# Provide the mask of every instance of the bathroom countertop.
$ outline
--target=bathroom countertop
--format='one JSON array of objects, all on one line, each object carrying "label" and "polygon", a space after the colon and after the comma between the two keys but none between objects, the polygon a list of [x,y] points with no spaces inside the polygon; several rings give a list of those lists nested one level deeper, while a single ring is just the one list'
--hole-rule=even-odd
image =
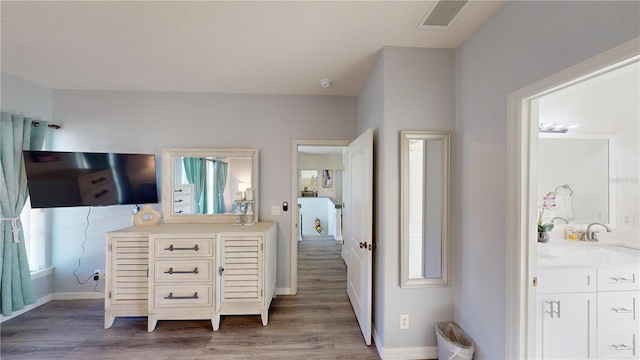
[{"label": "bathroom countertop", "polygon": [[627,265],[636,265],[640,266],[640,252],[637,247],[613,242],[599,242],[593,243],[574,240],[553,240],[546,243],[539,243],[537,246],[538,251],[537,262],[538,267],[590,266],[605,267]]}]

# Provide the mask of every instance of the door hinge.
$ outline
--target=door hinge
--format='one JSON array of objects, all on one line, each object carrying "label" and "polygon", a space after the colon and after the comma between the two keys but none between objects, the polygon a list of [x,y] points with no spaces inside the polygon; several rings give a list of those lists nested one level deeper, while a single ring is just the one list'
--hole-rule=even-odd
[{"label": "door hinge", "polygon": [[345,241],[344,238],[342,241],[342,245],[345,245]]},{"label": "door hinge", "polygon": [[260,245],[260,250],[263,250],[264,245],[262,242]]},{"label": "door hinge", "polygon": [[263,295],[263,291],[261,288],[260,294],[261,298]]},{"label": "door hinge", "polygon": [[537,287],[538,282],[538,278],[537,277],[533,277],[533,286],[536,287]]},{"label": "door hinge", "polygon": [[108,296],[109,299],[113,298],[112,297],[112,293],[113,292],[109,291]]},{"label": "door hinge", "polygon": [[344,171],[346,170],[346,166],[343,165],[342,168],[343,172]]},{"label": "door hinge", "polygon": [[112,249],[112,244],[109,244],[109,250],[111,253]]}]

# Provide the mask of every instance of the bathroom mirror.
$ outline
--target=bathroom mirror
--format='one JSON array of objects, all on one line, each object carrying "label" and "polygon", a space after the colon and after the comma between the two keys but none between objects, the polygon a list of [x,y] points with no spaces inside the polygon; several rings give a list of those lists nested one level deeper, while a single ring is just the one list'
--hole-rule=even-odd
[{"label": "bathroom mirror", "polygon": [[607,224],[613,224],[615,217],[615,181],[611,181],[615,176],[613,157],[613,139],[608,135],[586,134],[543,134],[539,134],[538,151],[538,192],[539,198],[550,192],[556,192],[556,210],[545,212],[542,218],[543,223],[553,222],[558,225],[567,223],[586,224],[595,222]]},{"label": "bathroom mirror", "polygon": [[401,251],[401,287],[448,286],[449,264],[449,175],[450,164],[449,149],[450,137],[449,132],[401,131]]},{"label": "bathroom mirror", "polygon": [[258,200],[259,196],[258,181],[258,151],[254,149],[187,149],[163,149],[162,203],[163,217],[164,223],[232,223],[236,220],[235,210],[238,205],[243,213],[247,208],[247,203],[236,203],[238,192],[242,199],[249,200],[253,198],[252,208],[254,219],[258,220]]}]

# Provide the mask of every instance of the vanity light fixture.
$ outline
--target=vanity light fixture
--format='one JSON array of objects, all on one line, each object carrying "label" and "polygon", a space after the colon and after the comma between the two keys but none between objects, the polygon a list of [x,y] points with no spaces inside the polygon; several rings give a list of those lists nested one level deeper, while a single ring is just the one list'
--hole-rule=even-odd
[{"label": "vanity light fixture", "polygon": [[569,125],[564,124],[550,123],[540,123],[539,126],[539,133],[567,133],[569,129],[573,128],[577,128],[579,126],[577,123],[567,124]]}]

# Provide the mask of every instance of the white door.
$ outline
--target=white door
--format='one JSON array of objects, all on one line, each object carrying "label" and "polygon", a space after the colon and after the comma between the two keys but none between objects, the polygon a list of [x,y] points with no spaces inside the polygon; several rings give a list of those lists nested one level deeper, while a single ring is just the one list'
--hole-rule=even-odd
[{"label": "white door", "polygon": [[373,226],[372,222],[373,210],[373,131],[368,129],[348,146],[345,168],[345,206],[343,210],[347,215],[345,219],[345,231],[344,238],[348,253],[345,260],[347,264],[347,292],[362,331],[366,344],[371,346],[372,288],[372,261],[373,239],[372,234]]}]

